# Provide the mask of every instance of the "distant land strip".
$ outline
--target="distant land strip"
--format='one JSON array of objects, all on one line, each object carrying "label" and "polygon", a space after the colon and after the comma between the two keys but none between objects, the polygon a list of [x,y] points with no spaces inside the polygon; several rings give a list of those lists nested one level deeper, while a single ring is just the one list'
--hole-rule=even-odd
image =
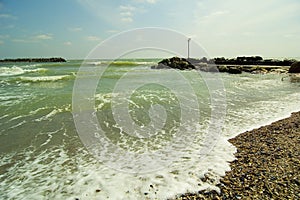
[{"label": "distant land strip", "polygon": [[0,60],[0,62],[65,62],[67,61],[63,58],[59,57],[54,57],[50,58],[22,58],[10,59],[6,59]]}]

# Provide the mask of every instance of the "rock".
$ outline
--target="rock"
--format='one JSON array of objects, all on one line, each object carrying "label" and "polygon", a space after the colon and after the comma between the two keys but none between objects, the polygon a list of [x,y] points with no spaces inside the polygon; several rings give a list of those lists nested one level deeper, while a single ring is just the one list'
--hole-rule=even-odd
[{"label": "rock", "polygon": [[242,69],[239,67],[233,66],[229,66],[228,69],[228,73],[233,74],[241,74],[242,73]]},{"label": "rock", "polygon": [[250,73],[254,72],[260,69],[260,67],[258,66],[253,66],[249,65],[251,66],[242,66],[242,71]]},{"label": "rock", "polygon": [[290,81],[293,83],[300,82],[300,74],[294,74],[290,75]]},{"label": "rock", "polygon": [[255,74],[265,74],[269,72],[267,69],[262,68],[258,68],[250,73]]},{"label": "rock", "polygon": [[195,68],[195,69],[206,72],[219,72],[217,66],[213,65],[210,65],[206,63],[196,63],[198,64],[194,64]]},{"label": "rock", "polygon": [[207,72],[219,72],[218,68],[215,66],[209,66],[205,68],[204,68],[203,72],[205,70]]},{"label": "rock", "polygon": [[198,63],[194,64],[194,65],[197,70],[200,70],[208,67],[208,64],[206,63]]},{"label": "rock", "polygon": [[239,62],[256,62],[261,61],[264,59],[260,56],[254,56],[248,57],[244,56],[242,57],[238,57],[235,59]]},{"label": "rock", "polygon": [[167,65],[160,63],[157,65],[151,66],[151,69],[165,69],[169,68]]},{"label": "rock", "polygon": [[226,72],[232,74],[241,74],[243,70],[243,68],[239,66],[231,66],[219,65],[221,66],[217,66],[217,67],[220,73],[221,72]]},{"label": "rock", "polygon": [[170,68],[183,70],[188,69],[195,69],[195,66],[190,63],[187,59],[183,58],[175,57],[171,57],[173,58],[163,59],[163,60],[159,62],[157,66],[153,66],[150,68],[155,69],[159,69]]},{"label": "rock", "polygon": [[[287,66],[291,65],[289,72],[292,73],[300,73],[300,62],[293,60],[275,61],[277,60],[264,60],[259,56],[252,57],[239,57],[236,59],[229,59],[221,58],[209,59],[204,57],[201,59],[190,58],[188,59],[183,58],[175,57],[164,59],[154,66],[151,66],[151,69],[169,69],[167,68],[177,69],[181,70],[194,69],[206,72],[224,72],[232,74],[241,74],[242,72],[246,72],[254,74],[278,73],[286,73],[288,69]],[[294,64],[288,64],[292,62]]]},{"label": "rock", "polygon": [[270,71],[270,72],[280,74],[285,73],[288,71],[284,69],[273,69],[271,70]]},{"label": "rock", "polygon": [[289,69],[289,71],[287,72],[292,73],[300,73],[300,62],[298,61],[299,62],[294,62]]},{"label": "rock", "polygon": [[221,72],[228,72],[228,70],[227,66],[221,65],[222,66],[217,66],[217,67],[220,73]]}]

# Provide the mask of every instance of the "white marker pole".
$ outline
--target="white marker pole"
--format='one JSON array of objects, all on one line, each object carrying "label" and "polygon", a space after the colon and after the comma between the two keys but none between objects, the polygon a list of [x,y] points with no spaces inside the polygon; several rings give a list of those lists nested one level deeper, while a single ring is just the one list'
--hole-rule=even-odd
[{"label": "white marker pole", "polygon": [[188,38],[188,56],[187,56],[189,60],[190,48],[189,50],[189,45],[191,38]]}]

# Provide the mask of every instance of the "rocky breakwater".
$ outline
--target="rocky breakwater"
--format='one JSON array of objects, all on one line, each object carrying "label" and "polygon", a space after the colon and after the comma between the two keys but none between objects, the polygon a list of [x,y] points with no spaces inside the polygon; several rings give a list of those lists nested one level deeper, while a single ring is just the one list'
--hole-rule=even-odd
[{"label": "rocky breakwater", "polygon": [[[272,73],[287,73],[290,65],[294,62],[296,61],[294,60],[290,60],[286,59],[284,60],[268,59],[264,59],[260,56],[248,56],[250,57],[243,56],[235,58],[229,59],[223,57],[219,58],[215,58],[209,59],[205,58],[205,57],[201,59],[189,59],[193,61],[192,62],[192,63],[196,63],[196,65],[202,66],[207,65],[209,69],[210,69],[214,68],[211,66],[215,66],[218,70],[220,72],[224,72],[232,74],[240,74],[244,72],[255,74]],[[206,68],[200,68],[200,70],[207,71]],[[200,65],[198,64],[201,63]]]},{"label": "rocky breakwater", "polygon": [[291,82],[300,82],[300,62],[294,62],[289,69],[290,77]]},{"label": "rocky breakwater", "polygon": [[55,57],[51,58],[22,58],[10,59],[6,59],[0,60],[0,62],[65,62],[67,61],[63,58],[59,57]]},{"label": "rocky breakwater", "polygon": [[259,56],[255,56],[251,57],[237,57],[236,59],[232,59],[218,58],[208,59],[204,57],[200,59],[191,58],[187,59],[183,58],[175,57],[164,59],[156,65],[151,67],[153,69],[165,69],[170,68],[182,70],[187,70],[194,69],[206,72],[224,72],[232,74],[240,74],[244,72],[256,74],[267,73],[287,73],[291,64],[296,61],[292,60],[282,60],[284,61],[276,60],[263,60],[263,58]]}]

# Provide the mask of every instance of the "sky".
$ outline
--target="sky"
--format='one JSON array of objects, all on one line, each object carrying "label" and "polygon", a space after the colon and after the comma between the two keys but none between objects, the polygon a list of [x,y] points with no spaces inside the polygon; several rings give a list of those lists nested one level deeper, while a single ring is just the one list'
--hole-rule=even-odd
[{"label": "sky", "polygon": [[[134,29],[148,27],[153,27],[169,29],[181,33],[203,47],[210,57],[222,56],[227,57],[234,57],[244,55],[258,55],[270,58],[289,58],[300,57],[300,0],[183,0],[0,0],[0,58],[35,57],[63,57],[67,59],[83,59],[99,44],[117,34]],[[120,45],[126,48],[129,42],[122,41]]]}]

